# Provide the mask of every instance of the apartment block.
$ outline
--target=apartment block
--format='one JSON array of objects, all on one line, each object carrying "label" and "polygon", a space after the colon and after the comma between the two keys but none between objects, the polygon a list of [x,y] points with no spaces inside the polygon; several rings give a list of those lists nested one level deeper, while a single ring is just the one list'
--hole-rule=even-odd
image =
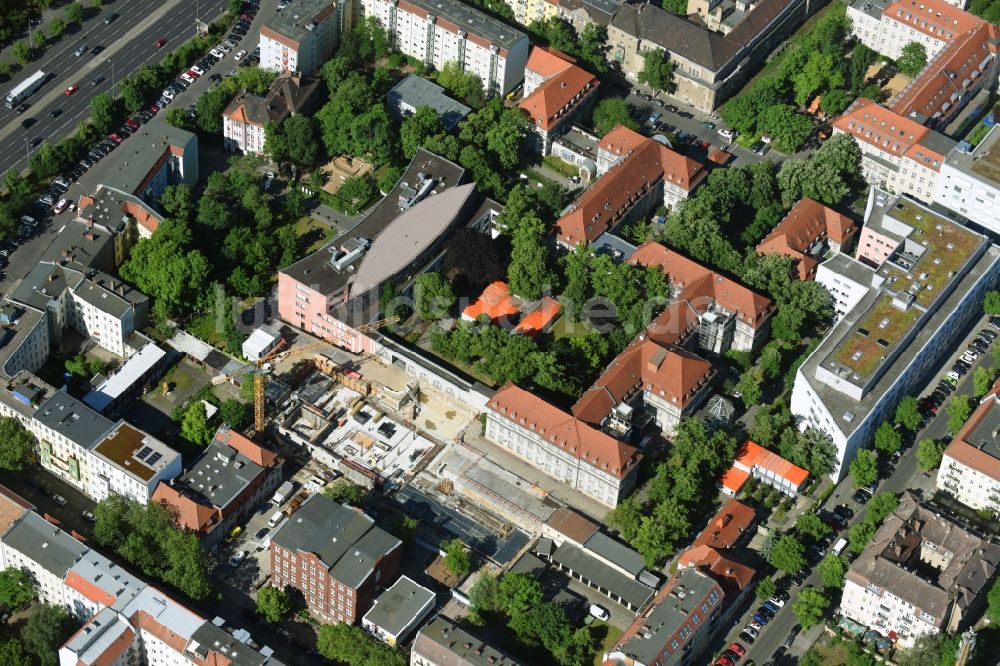
[{"label": "apartment block", "polygon": [[43,602],[62,606],[83,626],[58,649],[59,666],[122,666],[139,663],[149,666],[203,666],[207,664],[230,664],[234,666],[283,666],[274,656],[274,650],[266,646],[258,647],[246,630],[235,628],[225,629],[226,620],[219,616],[209,621],[126,571],[60,528],[39,516],[30,504],[4,487],[0,487],[0,568],[14,567],[27,571],[39,584],[39,596]]},{"label": "apartment block", "polygon": [[851,20],[853,34],[868,47],[894,60],[899,58],[903,49],[908,43],[915,42],[924,45],[929,61],[948,44],[981,25],[984,21],[943,0],[855,0],[848,5],[847,14]]},{"label": "apartment block", "polygon": [[558,52],[540,47],[533,47],[526,66],[523,98],[517,106],[525,111],[533,122],[539,148],[542,155],[549,155],[553,140],[570,129],[574,120],[589,107],[595,97],[599,82],[595,76],[574,64],[575,59]]},{"label": "apartment block", "polygon": [[157,485],[162,481],[168,481],[182,473],[181,454],[150,435],[122,420],[91,450],[90,473],[91,483],[85,494],[98,502],[113,494],[133,499],[144,505],[152,499]]},{"label": "apartment block", "polygon": [[282,460],[278,455],[228,427],[219,429],[206,449],[185,471],[158,484],[153,493],[153,500],[167,504],[174,508],[179,526],[194,532],[208,545],[218,543],[235,525],[248,519],[259,506],[270,498],[282,481]]},{"label": "apartment block", "polygon": [[243,90],[232,99],[223,113],[223,127],[224,145],[227,150],[248,154],[263,155],[266,139],[266,127],[268,123],[279,123],[288,117],[313,111],[315,104],[314,94],[319,86],[319,79],[304,78],[296,74],[287,73],[277,77],[268,90],[262,95]]},{"label": "apartment block", "polygon": [[387,94],[386,100],[388,109],[397,121],[401,122],[406,118],[415,114],[419,107],[426,106],[437,112],[443,128],[449,132],[471,112],[470,108],[448,96],[442,87],[431,81],[415,74],[409,74],[393,87]]},{"label": "apartment block", "polygon": [[779,490],[787,495],[794,497],[804,488],[809,475],[807,470],[797,466],[779,455],[747,439],[740,448],[732,467],[724,473],[721,482],[723,492],[735,497],[749,478],[757,479]]},{"label": "apartment block", "polygon": [[[644,137],[623,127],[611,131],[617,138],[613,143],[602,141],[598,149],[598,173],[602,174],[592,186],[586,189],[556,222],[557,241],[564,247],[571,248],[583,242],[591,243],[603,234],[644,216],[661,204],[671,210],[688,198],[708,175],[704,166],[656,141]],[[606,145],[622,147],[618,153],[619,160],[613,160],[611,149],[601,155],[601,147]],[[609,165],[602,172],[601,164]]]},{"label": "apartment block", "polygon": [[488,97],[503,96],[515,88],[523,80],[530,42],[525,34],[486,14],[457,0],[362,0],[365,17],[375,17],[386,30],[392,47],[439,70],[449,63],[458,63],[463,71],[479,76]]},{"label": "apartment block", "polygon": [[810,198],[804,198],[794,204],[785,217],[755,248],[760,255],[776,254],[792,258],[794,274],[801,281],[814,279],[820,259],[828,252],[849,252],[858,229],[853,220]]},{"label": "apartment block", "polygon": [[141,127],[129,141],[116,150],[113,164],[101,180],[101,186],[127,195],[131,195],[147,203],[157,201],[168,185],[185,184],[192,186],[199,180],[198,166],[199,152],[197,134],[176,128],[166,123],[152,123]]},{"label": "apartment block", "polygon": [[610,650],[604,654],[604,666],[634,666],[638,664],[657,664],[668,666],[696,663],[709,642],[721,625],[726,596],[716,581],[696,568],[680,568],[656,595],[647,609],[633,622]]},{"label": "apartment block", "polygon": [[[983,293],[995,287],[1000,276],[1000,250],[984,237],[910,199],[873,189],[867,204],[864,228],[859,235],[856,261],[838,254],[817,270],[817,280],[834,291],[838,310],[848,309],[797,372],[792,393],[791,410],[801,421],[801,428],[815,427],[830,435],[837,450],[833,479],[842,478],[858,449],[869,444],[879,423],[890,417],[900,398],[915,392],[968,322],[980,312]],[[837,267],[847,267],[842,274]]]},{"label": "apartment block", "polygon": [[291,11],[279,11],[260,28],[260,68],[283,74],[293,74],[310,75],[331,57],[338,42],[341,29],[349,27],[350,20],[341,15],[342,8],[348,8],[351,3],[339,3],[335,0],[297,0]]},{"label": "apartment block", "polygon": [[904,491],[897,510],[888,517],[847,573],[840,611],[847,617],[893,640],[897,647],[908,648],[922,635],[961,632],[978,619],[1000,562],[1000,546],[977,536],[932,509],[922,506],[913,495]]},{"label": "apartment block", "polygon": [[495,393],[487,405],[485,437],[502,446],[553,478],[609,507],[614,507],[629,495],[635,486],[640,456],[637,450],[523,389],[509,383]]},{"label": "apartment block", "polygon": [[862,152],[862,174],[871,185],[913,197],[924,202],[930,202],[936,189],[938,177],[945,158],[956,145],[955,141],[868,99],[858,98],[833,124],[834,133],[847,133],[854,138]]},{"label": "apartment block", "polygon": [[410,666],[518,666],[518,661],[497,647],[487,643],[469,633],[468,629],[444,615],[438,615],[432,621],[421,628],[413,642],[410,654]]},{"label": "apartment block", "polygon": [[312,615],[328,622],[357,623],[371,608],[377,593],[396,579],[400,570],[402,542],[374,525],[374,521],[360,510],[339,504],[321,494],[313,494],[273,534],[270,547],[272,584],[279,588],[292,587],[302,594]]},{"label": "apartment block", "polygon": [[1000,132],[995,128],[974,148],[965,143],[960,143],[947,157],[943,163],[933,198],[934,202],[951,210],[961,219],[967,220],[993,233],[1000,233],[1000,217],[996,214],[1000,203],[1000,149],[995,150],[1000,142]]},{"label": "apartment block", "polygon": [[431,590],[418,584],[407,576],[403,575],[376,598],[371,609],[362,617],[362,629],[390,645],[399,645],[413,633],[434,609],[436,602],[436,594]]},{"label": "apartment block", "polygon": [[995,385],[993,390],[983,399],[970,418],[954,437],[944,453],[937,476],[937,488],[951,495],[958,501],[975,510],[988,510],[995,515],[1000,512],[1000,447],[995,436],[1000,426],[1000,389]]}]

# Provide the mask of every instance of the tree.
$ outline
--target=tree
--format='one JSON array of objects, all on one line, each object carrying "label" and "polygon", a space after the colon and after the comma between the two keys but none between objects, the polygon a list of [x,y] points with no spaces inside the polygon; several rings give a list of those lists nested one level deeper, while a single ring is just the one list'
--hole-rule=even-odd
[{"label": "tree", "polygon": [[[265,137],[263,151],[271,160],[277,163],[285,161],[288,157],[287,143],[284,131],[283,123],[269,121],[265,124],[264,131]],[[313,173],[321,174],[318,171]]]},{"label": "tree", "polygon": [[820,109],[829,116],[836,116],[841,114],[854,101],[855,96],[845,89],[837,88],[826,92],[822,97],[820,103]]},{"label": "tree", "polygon": [[817,50],[810,53],[805,63],[798,73],[792,76],[795,102],[800,107],[804,106],[814,94],[842,87],[844,83],[843,72],[835,61],[832,54]]},{"label": "tree", "polygon": [[818,564],[817,568],[824,586],[829,588],[842,589],[845,583],[845,578],[849,565],[845,557],[829,554]]},{"label": "tree", "polygon": [[342,480],[328,485],[323,489],[323,494],[334,501],[343,504],[345,503],[354,506],[360,506],[366,498],[366,492],[362,487],[345,480]]},{"label": "tree", "polygon": [[994,380],[994,369],[985,367],[980,365],[976,367],[973,373],[973,391],[976,398],[981,398],[987,394],[992,387]]},{"label": "tree", "polygon": [[291,611],[291,606],[288,594],[283,590],[271,586],[267,586],[259,590],[256,601],[256,605],[257,613],[263,617],[266,622],[273,623],[281,622],[288,617]]},{"label": "tree", "polygon": [[418,276],[414,285],[414,307],[417,313],[424,319],[431,321],[435,321],[445,317],[457,301],[451,282],[447,280],[440,274],[436,272],[425,272]]},{"label": "tree", "polygon": [[183,418],[181,426],[181,436],[188,441],[196,445],[205,446],[211,441],[215,430],[208,424],[208,420],[206,407],[203,401],[198,400],[187,409]]},{"label": "tree", "polygon": [[923,634],[917,637],[910,648],[898,651],[895,656],[896,662],[901,666],[954,666],[961,639],[960,635],[950,636],[943,633]]},{"label": "tree", "polygon": [[288,159],[294,164],[301,167],[306,167],[314,165],[320,156],[318,130],[318,126],[315,120],[308,116],[298,114],[285,119],[281,124],[281,134],[283,135]]},{"label": "tree", "polygon": [[484,573],[469,590],[469,597],[472,607],[477,610],[495,611],[500,609],[500,582],[498,578]]},{"label": "tree", "polygon": [[853,553],[861,553],[872,539],[876,531],[876,526],[871,522],[866,520],[855,524],[850,527],[848,534],[849,549]]},{"label": "tree", "polygon": [[792,609],[803,629],[806,630],[822,621],[824,614],[830,603],[830,599],[821,591],[813,587],[806,587],[799,593],[798,598],[792,603]]},{"label": "tree", "polygon": [[806,469],[814,476],[819,476],[831,472],[833,469],[837,451],[830,436],[816,428],[811,427],[801,431],[790,430],[795,436],[791,450],[786,451],[783,446],[781,453],[794,463]]},{"label": "tree", "polygon": [[526,614],[532,608],[541,604],[543,597],[540,584],[533,578],[525,574],[515,573],[506,573],[500,580],[498,596],[498,608],[509,616]]},{"label": "tree", "polygon": [[898,499],[894,493],[886,491],[876,495],[868,502],[867,507],[868,511],[866,517],[866,521],[872,522],[876,526],[880,525],[898,506]]},{"label": "tree", "polygon": [[195,205],[190,186],[184,183],[176,185],[168,185],[160,197],[159,202],[161,206],[168,216],[175,220],[183,222],[189,222],[195,209]]},{"label": "tree", "polygon": [[350,212],[356,212],[366,206],[376,194],[377,190],[375,183],[372,177],[368,172],[360,175],[352,176],[346,179],[337,190],[337,196],[349,204]]},{"label": "tree", "polygon": [[486,100],[482,81],[480,77],[470,72],[465,72],[463,68],[458,62],[446,62],[437,75],[437,83],[473,108],[480,108]]},{"label": "tree", "polygon": [[407,659],[395,649],[371,636],[359,627],[343,623],[321,625],[317,632],[316,650],[324,657],[336,663],[372,666],[406,666]]},{"label": "tree", "polygon": [[471,569],[471,562],[469,553],[461,539],[455,538],[445,541],[442,545],[442,549],[445,553],[445,565],[456,576],[461,577]]},{"label": "tree", "polygon": [[235,429],[239,429],[245,426],[249,423],[250,418],[248,405],[234,398],[224,400],[220,406],[220,416],[222,421]]},{"label": "tree", "polygon": [[791,535],[784,535],[774,543],[768,556],[768,562],[777,569],[788,572],[797,572],[805,567],[804,546],[798,539]]},{"label": "tree", "polygon": [[921,72],[926,65],[927,61],[927,54],[925,46],[918,42],[911,41],[902,48],[901,54],[897,61],[897,66],[900,72],[909,77],[915,77]]},{"label": "tree", "polygon": [[997,579],[993,584],[987,596],[987,608],[985,612],[985,616],[993,625],[1000,624],[1000,579]]},{"label": "tree", "polygon": [[878,457],[876,453],[866,449],[858,450],[855,460],[850,463],[849,470],[850,475],[855,488],[859,488],[870,485],[876,481],[878,477]]},{"label": "tree", "polygon": [[668,92],[674,88],[673,80],[675,67],[675,63],[671,61],[667,52],[662,49],[654,49],[646,52],[643,58],[643,67],[638,76],[638,82],[649,85],[653,90]]},{"label": "tree", "polygon": [[14,567],[8,567],[0,572],[0,603],[10,609],[17,609],[31,601],[37,595],[37,584],[31,574],[24,570]]},{"label": "tree", "polygon": [[400,167],[388,167],[379,178],[377,182],[378,189],[383,193],[387,194],[393,189],[400,179],[403,173],[403,169]]},{"label": "tree", "polygon": [[912,431],[916,429],[922,419],[917,398],[913,396],[905,396],[897,406],[894,419],[894,423]]},{"label": "tree", "polygon": [[549,256],[547,247],[543,241],[545,230],[543,223],[536,217],[530,215],[521,219],[516,229],[513,230],[511,258],[508,267],[508,282],[513,293],[524,298],[533,299],[540,297],[547,286],[552,284],[554,277],[548,266]]},{"label": "tree", "polygon": [[798,533],[813,540],[817,540],[825,536],[831,532],[831,528],[819,518],[819,516],[813,513],[802,513],[795,522],[795,528]]},{"label": "tree", "polygon": [[68,23],[82,24],[84,17],[84,7],[78,2],[72,2],[64,7],[64,14]]},{"label": "tree", "polygon": [[996,291],[989,291],[984,295],[983,306],[985,314],[992,316],[1000,315],[1000,292]]},{"label": "tree", "polygon": [[49,22],[49,34],[53,40],[57,40],[61,38],[65,31],[67,26],[65,21],[58,17],[54,17]]},{"label": "tree", "polygon": [[765,577],[760,582],[755,590],[755,594],[758,600],[765,601],[773,597],[777,590],[776,584],[775,584],[773,579],[769,577]]},{"label": "tree", "polygon": [[222,116],[232,96],[222,85],[211,89],[204,93],[197,99],[195,117],[196,124],[204,132],[211,135],[217,135],[222,133],[223,125]]},{"label": "tree", "polygon": [[17,61],[23,65],[26,65],[31,59],[31,49],[28,43],[22,40],[15,43],[12,48],[12,54]]},{"label": "tree", "polygon": [[132,248],[130,259],[121,265],[120,276],[134,284],[153,299],[153,312],[161,316],[168,316],[180,313],[196,304],[208,281],[210,266],[200,251],[188,249],[182,239],[185,233],[189,234],[184,223],[167,219],[150,238],[141,240]]},{"label": "tree", "polygon": [[40,604],[29,617],[20,634],[21,641],[25,649],[32,654],[42,666],[56,666],[59,662],[58,656],[59,648],[72,633],[75,627],[65,607],[47,604]]},{"label": "tree", "polygon": [[32,662],[24,647],[21,642],[15,639],[0,641],[0,664],[7,666],[32,666]]},{"label": "tree", "polygon": [[760,371],[755,367],[751,367],[742,373],[735,389],[740,395],[740,398],[747,407],[758,404],[761,398],[762,392],[762,379]]},{"label": "tree", "polygon": [[874,441],[876,449],[886,454],[891,454],[899,450],[902,445],[902,436],[889,422],[885,421],[876,429]]},{"label": "tree", "polygon": [[408,159],[412,159],[416,153],[418,148],[422,146],[428,138],[444,132],[440,117],[437,111],[426,105],[417,106],[415,113],[403,120],[400,129],[400,138],[404,156]]},{"label": "tree", "polygon": [[916,457],[919,467],[925,471],[929,471],[939,466],[941,462],[946,445],[942,442],[932,439],[922,439],[917,446]]},{"label": "tree", "polygon": [[972,411],[972,401],[969,396],[961,394],[955,394],[951,399],[947,409],[948,417],[948,428],[951,433],[956,433],[965,423],[971,415]]},{"label": "tree", "polygon": [[592,114],[592,123],[598,135],[603,136],[618,125],[622,125],[633,130],[638,128],[638,124],[631,116],[630,108],[624,99],[617,97],[609,97],[601,100],[595,107]]},{"label": "tree", "polygon": [[101,93],[91,98],[90,105],[91,121],[100,134],[106,134],[110,132],[116,123],[116,104],[109,93]]},{"label": "tree", "polygon": [[0,417],[0,469],[15,471],[19,471],[32,461],[36,440],[33,434],[27,430],[17,419],[10,417]]},{"label": "tree", "polygon": [[805,143],[813,130],[812,120],[807,116],[797,111],[793,106],[786,104],[776,104],[766,108],[758,120],[758,129],[772,137],[774,146],[778,151],[785,153],[794,153]]}]

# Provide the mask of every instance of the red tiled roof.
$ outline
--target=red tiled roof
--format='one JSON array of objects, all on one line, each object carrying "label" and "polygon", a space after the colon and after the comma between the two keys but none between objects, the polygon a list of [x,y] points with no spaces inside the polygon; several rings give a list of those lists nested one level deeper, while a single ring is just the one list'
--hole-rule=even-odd
[{"label": "red tiled roof", "polygon": [[742,447],[739,454],[734,462],[734,469],[750,472],[755,467],[769,472],[768,476],[783,479],[792,487],[799,488],[809,476],[808,471],[795,465],[779,455],[747,439]]},{"label": "red tiled roof", "polygon": [[560,313],[561,309],[561,304],[557,300],[550,297],[544,297],[539,305],[532,312],[522,319],[514,329],[514,333],[533,336],[546,330]]},{"label": "red tiled roof", "polygon": [[691,548],[682,554],[678,562],[679,566],[684,567],[695,566],[711,577],[721,586],[728,596],[735,597],[750,584],[756,574],[754,569],[724,556],[717,550],[705,545],[699,545]]},{"label": "red tiled roof", "polygon": [[692,308],[701,311],[708,307],[708,300],[713,300],[728,311],[733,312],[748,324],[757,327],[773,313],[772,301],[733,280],[716,273],[696,262],[653,241],[648,241],[641,246],[628,258],[631,264],[646,266],[659,266],[667,276],[674,291],[674,299],[690,301]]},{"label": "red tiled roof", "polygon": [[666,348],[644,337],[638,337],[620,354],[616,357],[598,379],[581,397],[572,408],[573,415],[595,425],[600,424],[615,406],[627,401],[638,391],[648,392],[683,409],[698,393],[714,374],[711,363],[678,347]]},{"label": "red tiled roof", "polygon": [[797,262],[797,271],[800,280],[811,279],[818,262],[808,254],[810,247],[820,239],[827,238],[835,242],[842,244],[856,233],[857,228],[853,221],[818,202],[809,198],[804,198],[795,204],[784,218],[767,237],[758,244],[756,251],[761,254],[778,254],[791,257]]},{"label": "red tiled roof", "polygon": [[603,136],[598,145],[599,149],[621,156],[625,155],[647,142],[649,139],[643,135],[622,125],[618,125]]},{"label": "red tiled roof", "polygon": [[734,495],[738,493],[742,486],[750,476],[748,472],[739,469],[735,467],[730,467],[723,475],[720,481],[722,487]]},{"label": "red tiled roof", "polygon": [[753,525],[757,519],[753,508],[734,499],[730,499],[713,517],[705,528],[695,539],[692,546],[707,546],[718,549],[724,549],[733,547]]},{"label": "red tiled roof", "polygon": [[531,118],[537,126],[549,131],[571,117],[573,111],[598,89],[599,83],[592,74],[574,65],[569,65],[562,71],[549,77],[532,91],[529,95],[518,104]]},{"label": "red tiled roof", "polygon": [[570,245],[576,245],[582,242],[591,242],[620,221],[633,206],[663,178],[688,191],[693,190],[708,173],[701,164],[681,155],[653,140],[646,139],[584,192],[567,212],[556,223],[559,240]]},{"label": "red tiled roof", "polygon": [[94,584],[74,571],[70,571],[66,577],[65,584],[78,592],[90,601],[103,606],[111,606],[117,598]]},{"label": "red tiled roof", "polygon": [[943,0],[898,0],[885,8],[883,16],[904,24],[911,28],[940,41],[950,41],[956,36],[968,32],[984,21]]},{"label": "red tiled roof", "polygon": [[525,68],[541,77],[542,79],[546,79],[565,70],[576,62],[575,58],[558,50],[535,46],[530,53]]},{"label": "red tiled roof", "polygon": [[511,383],[507,384],[497,391],[487,405],[490,410],[511,421],[538,434],[547,442],[563,449],[589,465],[610,473],[620,479],[625,477],[637,463],[641,456],[635,448],[604,433]]},{"label": "red tiled roof", "polygon": [[253,462],[265,468],[273,466],[278,460],[277,454],[259,445],[231,428],[220,428],[215,435],[214,440],[234,449]]},{"label": "red tiled roof", "polygon": [[478,300],[464,309],[462,315],[463,319],[474,321],[481,315],[485,314],[493,321],[514,316],[519,312],[517,305],[509,291],[508,285],[501,281],[495,281],[485,288]]},{"label": "red tiled roof", "polygon": [[957,108],[956,103],[961,93],[967,94],[983,81],[992,65],[991,55],[996,57],[997,25],[982,23],[969,32],[950,41],[918,76],[910,82],[891,104],[890,108],[899,115],[909,117],[913,112],[929,118],[946,118]]},{"label": "red tiled roof", "polygon": [[202,531],[207,528],[218,512],[215,508],[198,503],[175,488],[164,482],[160,482],[153,494],[152,500],[158,502],[164,502],[177,512],[177,524],[181,527],[195,531]]},{"label": "red tiled roof", "polygon": [[[887,109],[868,99],[858,98],[833,124],[834,128],[851,135],[857,141],[867,143],[887,153],[911,159],[928,168],[939,170],[944,156],[922,145],[921,141],[932,131],[922,125],[891,110]],[[938,160],[938,165],[934,167],[933,160]]]}]

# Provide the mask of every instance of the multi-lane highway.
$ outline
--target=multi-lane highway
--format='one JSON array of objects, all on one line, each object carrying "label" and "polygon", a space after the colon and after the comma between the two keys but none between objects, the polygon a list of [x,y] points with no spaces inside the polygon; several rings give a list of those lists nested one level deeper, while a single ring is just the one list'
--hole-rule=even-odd
[{"label": "multi-lane highway", "polygon": [[[110,91],[113,84],[145,64],[158,62],[172,49],[195,35],[196,13],[202,20],[211,21],[218,17],[226,7],[226,0],[199,0],[194,3],[187,0],[120,0],[106,7],[101,17],[86,21],[82,29],[54,45],[39,59],[30,63],[13,79],[0,88],[1,97],[39,69],[55,76],[27,101],[31,108],[20,115],[9,109],[0,108],[0,173],[12,168],[23,169],[26,165],[26,155],[35,150],[30,144],[37,137],[44,142],[57,143],[74,131],[79,122],[87,117],[91,98],[97,94]],[[108,25],[104,21],[104,15],[117,12],[120,16]],[[80,87],[74,94],[68,97],[63,92],[72,84]],[[36,121],[25,130],[20,123],[28,117]],[[83,45],[88,50],[78,57],[74,52]],[[97,45],[103,49],[97,56],[89,53]],[[159,50],[155,45],[160,38],[167,41]],[[102,81],[95,86],[90,83],[101,76]]]}]

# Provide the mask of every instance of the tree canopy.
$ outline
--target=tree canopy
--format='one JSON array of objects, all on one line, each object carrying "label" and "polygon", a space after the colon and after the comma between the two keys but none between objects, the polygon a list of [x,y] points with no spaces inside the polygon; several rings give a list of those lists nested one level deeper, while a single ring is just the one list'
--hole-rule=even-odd
[{"label": "tree canopy", "polygon": [[924,471],[929,471],[939,466],[941,462],[946,445],[944,442],[932,439],[922,439],[917,446],[916,457],[919,467]]},{"label": "tree canopy", "polygon": [[442,548],[445,553],[445,565],[455,575],[461,577],[471,569],[471,561],[469,553],[462,539],[454,538],[443,543]]},{"label": "tree canopy", "polygon": [[257,594],[256,605],[257,613],[263,617],[266,622],[271,623],[276,623],[284,620],[291,614],[291,606],[288,594],[283,590],[269,586],[265,586],[259,590]]},{"label": "tree canopy", "polygon": [[14,567],[8,567],[0,572],[0,604],[12,609],[18,609],[33,599],[37,593],[37,584],[33,577],[27,571]]},{"label": "tree canopy", "polygon": [[0,469],[19,471],[32,461],[36,442],[34,435],[26,429],[17,419],[10,417],[0,417]]},{"label": "tree canopy", "polygon": [[619,124],[633,130],[638,128],[638,123],[631,117],[631,110],[625,99],[618,97],[607,97],[598,102],[592,113],[592,123],[598,135],[603,136]]},{"label": "tree canopy", "polygon": [[56,666],[59,662],[58,652],[61,646],[70,636],[76,628],[72,619],[64,607],[45,603],[37,606],[27,620],[20,633],[20,639],[26,651],[33,655],[41,666]]},{"label": "tree canopy", "polygon": [[670,92],[674,87],[673,77],[676,64],[669,57],[668,53],[662,49],[651,49],[643,55],[643,67],[638,76],[638,81],[648,85],[653,89],[657,91]]},{"label": "tree canopy", "polygon": [[860,488],[868,485],[874,482],[878,479],[878,457],[875,452],[865,449],[858,451],[854,461],[850,462],[849,471],[853,483],[856,488]]},{"label": "tree canopy", "polygon": [[877,450],[887,454],[891,454],[899,450],[902,445],[902,436],[889,422],[885,421],[876,429],[874,442]]},{"label": "tree canopy", "polygon": [[897,61],[897,65],[900,72],[909,77],[914,77],[920,73],[926,65],[927,61],[927,54],[926,47],[919,42],[911,41],[902,48],[901,54]]},{"label": "tree canopy", "polygon": [[417,276],[414,287],[414,307],[417,313],[424,319],[431,321],[435,321],[447,316],[457,299],[452,284],[439,273],[429,271]]},{"label": "tree canopy", "polygon": [[905,396],[897,406],[894,419],[894,423],[912,431],[916,429],[922,419],[917,398],[913,396]]},{"label": "tree canopy", "polygon": [[806,587],[800,593],[792,605],[793,611],[804,631],[821,622],[826,610],[831,604],[830,598],[819,589],[812,587]]},{"label": "tree canopy", "polygon": [[402,653],[370,635],[360,627],[342,623],[321,625],[317,632],[317,651],[324,657],[337,663],[377,666],[406,666],[407,660]]},{"label": "tree canopy", "polygon": [[829,554],[820,562],[817,568],[824,586],[829,588],[842,589],[845,583],[845,578],[849,565],[845,557]]},{"label": "tree canopy", "polygon": [[774,543],[768,555],[768,562],[777,569],[788,572],[796,572],[804,568],[806,561],[804,555],[805,548],[800,540],[791,535],[784,535]]}]

